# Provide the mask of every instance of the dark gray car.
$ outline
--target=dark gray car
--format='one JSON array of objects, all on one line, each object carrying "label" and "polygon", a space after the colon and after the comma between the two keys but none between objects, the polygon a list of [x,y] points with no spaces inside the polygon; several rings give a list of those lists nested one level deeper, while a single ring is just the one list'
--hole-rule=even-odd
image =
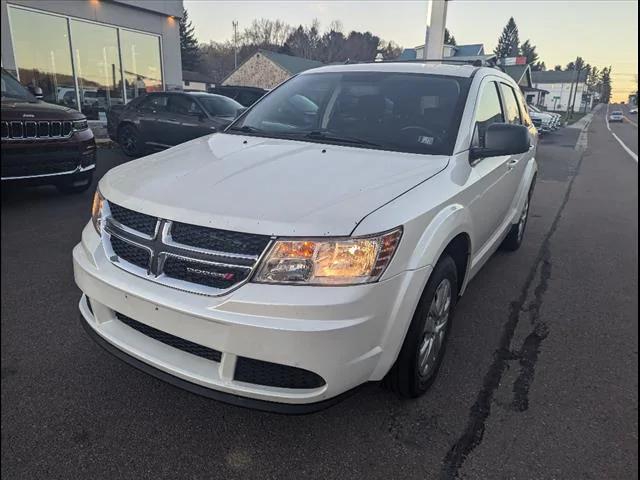
[{"label": "dark gray car", "polygon": [[115,106],[110,109],[108,116],[108,129],[110,138],[119,143],[125,154],[132,157],[141,155],[151,149],[163,149],[224,129],[244,108],[241,104],[225,96],[196,92],[153,92],[137,98],[123,106]]}]

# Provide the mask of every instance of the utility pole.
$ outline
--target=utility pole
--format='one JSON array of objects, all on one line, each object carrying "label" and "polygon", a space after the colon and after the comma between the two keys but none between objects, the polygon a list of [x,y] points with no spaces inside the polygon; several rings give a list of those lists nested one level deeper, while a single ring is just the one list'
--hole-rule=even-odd
[{"label": "utility pole", "polygon": [[576,68],[575,88],[573,91],[573,99],[571,98],[571,94],[570,94],[568,110],[568,119],[570,120],[572,117],[574,110],[575,101],[577,96],[577,92],[579,81],[580,73],[583,68]]},{"label": "utility pole", "polygon": [[234,69],[238,68],[237,67],[237,33],[238,23],[235,19],[232,23],[233,28],[234,32],[233,40],[234,46]]},{"label": "utility pole", "polygon": [[443,59],[444,34],[446,23],[447,6],[448,0],[428,0],[426,33],[425,36],[425,43],[423,59]]}]

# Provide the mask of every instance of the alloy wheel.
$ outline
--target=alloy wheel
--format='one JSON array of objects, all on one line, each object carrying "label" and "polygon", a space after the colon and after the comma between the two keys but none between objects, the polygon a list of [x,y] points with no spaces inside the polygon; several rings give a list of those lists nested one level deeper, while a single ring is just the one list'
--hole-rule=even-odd
[{"label": "alloy wheel", "polygon": [[421,377],[426,379],[432,376],[437,367],[440,354],[445,339],[452,300],[452,290],[450,280],[445,278],[440,283],[436,289],[434,296],[427,314],[422,339],[418,351],[418,370]]}]

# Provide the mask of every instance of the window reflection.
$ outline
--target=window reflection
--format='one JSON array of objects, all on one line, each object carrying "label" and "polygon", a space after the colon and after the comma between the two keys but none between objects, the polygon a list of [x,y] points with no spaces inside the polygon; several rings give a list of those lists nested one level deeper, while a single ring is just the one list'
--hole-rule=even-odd
[{"label": "window reflection", "polygon": [[76,99],[75,83],[73,77],[67,22],[65,18],[42,14],[15,8],[10,10],[15,58],[21,83],[27,86],[40,87],[43,91],[43,100],[50,103],[55,103],[77,108]]},{"label": "window reflection", "polygon": [[128,101],[145,93],[162,90],[162,77],[160,57],[160,47],[159,38],[154,36],[126,30],[120,30],[120,40],[125,83]]},{"label": "window reflection", "polygon": [[26,86],[40,87],[43,91],[44,101],[63,105],[80,110],[90,119],[106,121],[106,111],[112,106],[130,100],[148,92],[163,90],[160,43],[161,39],[157,36],[55,15],[45,14],[10,6],[11,28],[18,75],[21,83]]},{"label": "window reflection", "polygon": [[113,104],[123,104],[122,82],[118,49],[117,30],[114,28],[75,20],[71,20],[70,24],[73,43],[75,64],[81,106],[81,110],[89,119],[106,121],[106,112]]}]

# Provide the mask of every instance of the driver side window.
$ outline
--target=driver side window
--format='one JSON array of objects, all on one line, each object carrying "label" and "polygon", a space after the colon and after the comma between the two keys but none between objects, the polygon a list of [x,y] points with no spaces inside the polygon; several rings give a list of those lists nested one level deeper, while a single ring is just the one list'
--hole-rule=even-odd
[{"label": "driver side window", "polygon": [[471,146],[481,148],[485,146],[485,137],[488,126],[494,123],[500,123],[504,122],[504,117],[496,82],[491,81],[485,84],[482,88],[477,106],[473,138]]}]

